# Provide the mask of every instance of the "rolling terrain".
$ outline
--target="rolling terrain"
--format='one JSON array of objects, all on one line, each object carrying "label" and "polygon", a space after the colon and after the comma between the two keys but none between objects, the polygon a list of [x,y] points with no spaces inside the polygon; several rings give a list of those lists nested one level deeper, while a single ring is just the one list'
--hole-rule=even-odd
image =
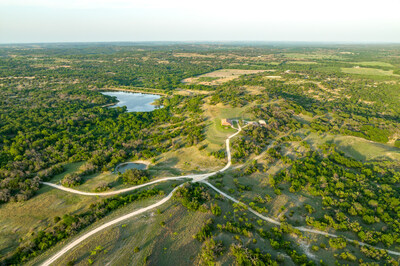
[{"label": "rolling terrain", "polygon": [[[277,46],[194,45],[178,44],[149,46],[137,44],[122,46],[111,44],[107,47],[91,44],[87,46],[61,44],[38,47],[0,46],[0,95],[0,264],[55,265],[62,264],[75,265],[174,265],[335,265],[398,265],[400,261],[400,130],[400,47],[395,45]],[[118,100],[100,93],[109,89],[162,95],[155,104],[163,107],[150,112],[129,112],[123,107],[109,108]],[[120,163],[141,161],[149,165],[146,170],[114,171]],[[228,119],[230,126],[221,125],[222,119]]]}]

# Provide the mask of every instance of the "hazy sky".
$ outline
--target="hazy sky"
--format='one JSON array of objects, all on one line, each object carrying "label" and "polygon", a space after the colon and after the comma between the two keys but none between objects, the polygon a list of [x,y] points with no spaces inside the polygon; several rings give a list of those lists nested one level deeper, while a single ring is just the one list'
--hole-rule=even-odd
[{"label": "hazy sky", "polygon": [[0,0],[0,43],[53,42],[131,41],[219,41],[242,40],[265,41],[322,41],[351,42],[400,42],[400,0],[292,0],[199,0],[195,1],[189,0],[182,1],[174,0]]}]

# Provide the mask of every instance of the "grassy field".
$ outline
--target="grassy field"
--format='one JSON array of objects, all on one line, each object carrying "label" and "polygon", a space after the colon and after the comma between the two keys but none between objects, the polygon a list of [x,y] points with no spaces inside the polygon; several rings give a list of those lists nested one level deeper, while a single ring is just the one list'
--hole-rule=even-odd
[{"label": "grassy field", "polygon": [[335,135],[331,135],[327,134],[319,135],[315,133],[312,133],[306,137],[305,141],[306,141],[316,147],[317,146],[326,142],[331,142],[337,145],[339,149],[349,156],[362,161],[367,161],[383,159],[388,160],[400,160],[400,149],[389,145],[374,142],[361,138],[350,136]]},{"label": "grassy field", "polygon": [[55,183],[61,181],[65,176],[66,175],[71,173],[76,172],[80,169],[78,168],[84,164],[84,162],[75,162],[73,163],[69,163],[64,166],[65,170],[63,173],[59,174],[52,178],[51,182]]},{"label": "grassy field", "polygon": [[91,192],[95,192],[96,187],[103,183],[106,183],[111,185],[111,189],[109,190],[116,190],[127,187],[120,182],[117,174],[110,172],[101,172],[103,173],[98,173],[85,177],[84,180],[83,184],[80,185],[75,187],[74,188],[78,190]]},{"label": "grassy field", "polygon": [[47,186],[43,186],[37,193],[37,195],[28,201],[23,202],[9,203],[0,205],[0,255],[3,255],[12,250],[18,246],[18,239],[29,235],[33,232],[43,228],[57,216],[62,217],[64,214],[80,212],[86,210],[90,204],[94,203],[99,200],[95,197],[86,197],[64,192]]},{"label": "grassy field", "polygon": [[393,70],[387,70],[387,71],[379,69],[371,68],[353,67],[355,68],[341,68],[342,72],[350,74],[368,75],[375,76],[398,76],[400,75],[393,74]]},{"label": "grassy field", "polygon": [[237,130],[227,127],[221,126],[221,119],[225,118],[232,119],[249,119],[250,115],[246,113],[247,107],[238,107],[234,108],[220,104],[215,105],[211,105],[206,103],[203,107],[204,112],[207,119],[206,128],[205,126],[206,134],[206,142],[208,146],[206,150],[212,151],[216,151],[224,148],[225,141],[227,137],[232,134]]},{"label": "grassy field", "polygon": [[199,151],[199,147],[203,144],[199,144],[201,145],[185,148],[179,149],[178,151],[174,151],[165,153],[157,157],[157,162],[155,166],[149,169],[159,170],[157,171],[173,169],[175,171],[170,171],[168,175],[175,174],[200,173],[220,169],[224,164],[223,160],[217,160],[213,157],[210,157],[205,149]]},{"label": "grassy field", "polygon": [[285,63],[288,64],[304,64],[306,65],[317,64],[317,62],[311,61],[289,61]]},{"label": "grassy field", "polygon": [[362,66],[370,66],[387,67],[395,67],[391,64],[386,62],[374,61],[368,61],[364,62],[351,62],[351,64]]},{"label": "grassy field", "polygon": [[[80,265],[86,265],[88,264],[87,260],[88,254],[84,252],[89,252],[99,245],[106,247],[109,245],[124,245],[117,241],[113,241],[113,239],[116,235],[112,228],[121,228],[123,229],[127,226],[125,224],[132,221],[135,225],[135,220],[143,218],[144,223],[147,223],[151,211],[133,218],[114,227],[105,230],[86,242],[85,242],[76,249],[67,254],[65,259],[65,263],[61,263],[64,265],[69,261],[76,257],[76,251],[79,255],[83,250],[83,258],[80,262]],[[167,182],[147,187],[146,189],[150,189],[155,187],[165,191],[165,195],[153,197],[142,201],[135,202],[115,211],[100,221],[93,224],[78,234],[74,239],[86,232],[87,232],[96,227],[123,215],[131,212],[136,209],[142,208],[155,203],[167,195],[172,189],[171,184],[179,184],[182,182]],[[35,259],[30,261],[28,265],[35,265],[45,260],[72,240],[70,239],[60,243],[55,247]],[[131,249],[127,246],[129,253],[133,253]],[[103,249],[103,253],[108,258],[108,254],[106,255]],[[159,226],[159,224],[154,224],[154,226]],[[156,209],[151,212],[155,213]],[[74,196],[79,199],[77,195]]]},{"label": "grassy field", "polygon": [[[189,212],[181,206],[177,206],[174,201],[171,200],[165,204],[159,207],[159,211],[155,209],[141,215],[132,218],[105,230],[84,242],[77,248],[68,253],[59,261],[60,265],[64,265],[71,260],[76,260],[77,265],[88,265],[88,258],[92,259],[95,265],[103,265],[107,264],[118,265],[144,265],[145,257],[150,265],[189,265],[193,263],[200,249],[201,244],[197,241],[193,241],[193,235],[197,232],[203,223],[210,215],[209,213],[195,212]],[[131,204],[107,217],[99,223],[95,223],[91,228],[97,227],[99,225],[133,210],[150,205],[163,197],[159,196],[154,198]],[[64,245],[58,245],[57,248],[45,254],[31,263],[32,265],[44,260]],[[90,252],[100,245],[103,249],[92,256]],[[135,247],[139,247],[139,252],[134,252]],[[161,226],[162,221],[165,225]]]},{"label": "grassy field", "polygon": [[305,54],[301,53],[283,53],[284,57],[288,58],[303,59],[332,59],[339,60],[343,59],[343,57],[333,54],[321,53],[315,52],[317,53],[309,53]]}]

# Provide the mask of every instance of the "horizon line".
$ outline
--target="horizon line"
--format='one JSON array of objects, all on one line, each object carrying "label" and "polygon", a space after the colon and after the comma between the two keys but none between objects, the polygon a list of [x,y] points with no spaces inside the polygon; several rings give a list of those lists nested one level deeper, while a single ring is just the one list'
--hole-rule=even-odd
[{"label": "horizon line", "polygon": [[248,44],[252,44],[256,43],[261,44],[340,44],[363,45],[400,45],[400,41],[292,41],[278,41],[256,40],[178,40],[173,41],[169,40],[156,40],[152,41],[147,41],[66,41],[32,42],[0,42],[0,46],[11,45],[36,45],[59,44],[154,44],[158,43],[179,44],[231,44],[235,43]]}]

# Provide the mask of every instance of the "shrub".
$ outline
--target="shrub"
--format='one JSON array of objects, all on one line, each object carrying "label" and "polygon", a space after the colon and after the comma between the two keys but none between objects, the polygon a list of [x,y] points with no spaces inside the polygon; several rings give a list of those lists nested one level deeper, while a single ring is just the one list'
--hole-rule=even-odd
[{"label": "shrub", "polygon": [[178,201],[182,203],[183,206],[190,210],[196,211],[198,210],[203,211],[207,211],[206,207],[204,203],[212,199],[211,198],[211,197],[204,187],[197,183],[192,183],[194,184],[186,184],[178,189],[177,190],[174,194],[173,198]]},{"label": "shrub", "polygon": [[148,173],[146,170],[132,169],[127,169],[122,175],[122,179],[124,184],[137,185],[142,184],[147,181],[149,180]]},{"label": "shrub", "polygon": [[63,186],[70,187],[76,186],[81,184],[82,182],[82,178],[79,174],[75,173],[71,173],[73,174],[67,174],[61,181],[61,183]]},{"label": "shrub", "polygon": [[400,139],[397,139],[394,144],[395,147],[400,148]]},{"label": "shrub", "polygon": [[110,188],[110,184],[106,182],[102,182],[96,186],[95,191],[98,192],[102,192],[108,190]]},{"label": "shrub", "polygon": [[214,220],[210,219],[205,222],[205,223],[200,229],[193,237],[201,242],[205,241],[207,239],[212,236],[212,232],[213,228],[212,223],[213,225],[213,221]]}]

